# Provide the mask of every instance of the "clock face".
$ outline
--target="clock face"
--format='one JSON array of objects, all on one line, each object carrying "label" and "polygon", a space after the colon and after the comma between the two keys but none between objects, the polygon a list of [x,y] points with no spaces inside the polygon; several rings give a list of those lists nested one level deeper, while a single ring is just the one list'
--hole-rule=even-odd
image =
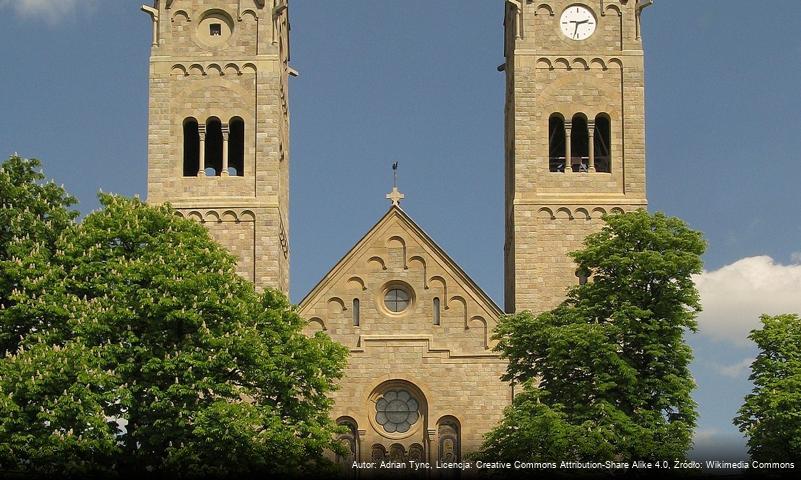
[{"label": "clock face", "polygon": [[595,32],[597,24],[595,17],[591,11],[586,7],[574,5],[565,10],[562,15],[560,21],[560,26],[564,35],[573,40],[584,40],[588,38]]}]

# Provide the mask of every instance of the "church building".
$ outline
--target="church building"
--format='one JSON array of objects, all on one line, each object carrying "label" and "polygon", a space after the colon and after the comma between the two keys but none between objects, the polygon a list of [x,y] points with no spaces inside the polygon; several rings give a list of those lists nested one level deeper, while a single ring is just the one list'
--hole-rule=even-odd
[{"label": "church building", "polygon": [[[653,0],[497,0],[499,17],[503,16],[506,89],[505,140],[505,212],[505,292],[505,304],[502,310],[402,208],[403,195],[396,188],[388,195],[389,209],[300,302],[299,313],[308,320],[307,333],[324,332],[350,349],[349,364],[334,399],[333,418],[350,431],[342,436],[352,452],[345,460],[458,461],[481,445],[483,435],[498,423],[514,395],[514,386],[500,380],[507,364],[493,349],[492,333],[504,313],[545,311],[559,305],[569,287],[588,280],[566,254],[580,248],[585,236],[603,227],[602,215],[646,208],[644,66],[639,15]],[[289,78],[297,74],[290,65],[289,0],[157,0],[142,8],[152,19],[148,148],[148,202],[173,204],[178,215],[204,223],[214,238],[238,257],[238,272],[261,289],[274,288],[288,294],[290,257],[289,202]]]}]

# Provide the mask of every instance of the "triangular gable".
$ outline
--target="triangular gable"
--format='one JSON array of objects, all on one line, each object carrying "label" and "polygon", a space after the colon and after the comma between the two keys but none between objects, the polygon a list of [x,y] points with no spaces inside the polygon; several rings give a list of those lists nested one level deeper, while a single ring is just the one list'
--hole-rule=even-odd
[{"label": "triangular gable", "polygon": [[465,293],[470,296],[472,301],[482,306],[486,313],[496,321],[503,315],[503,311],[493,301],[435,241],[398,206],[392,206],[387,212],[345,255],[320,281],[304,298],[298,306],[301,313],[308,307],[317,302],[320,295],[327,291],[328,287],[339,283],[347,279],[352,273],[350,268],[355,260],[367,254],[367,249],[376,242],[381,232],[387,231],[393,223],[398,222],[421,245],[427,250],[431,259],[438,263],[439,267],[449,272],[454,279],[459,283]]}]

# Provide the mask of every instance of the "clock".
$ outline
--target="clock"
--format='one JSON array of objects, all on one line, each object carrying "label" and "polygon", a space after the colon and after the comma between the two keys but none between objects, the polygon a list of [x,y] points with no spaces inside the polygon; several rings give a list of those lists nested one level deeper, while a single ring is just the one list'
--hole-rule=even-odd
[{"label": "clock", "polygon": [[563,13],[560,20],[560,27],[564,35],[571,39],[579,41],[588,39],[595,32],[597,24],[595,16],[588,8],[578,5],[574,5],[567,8]]}]

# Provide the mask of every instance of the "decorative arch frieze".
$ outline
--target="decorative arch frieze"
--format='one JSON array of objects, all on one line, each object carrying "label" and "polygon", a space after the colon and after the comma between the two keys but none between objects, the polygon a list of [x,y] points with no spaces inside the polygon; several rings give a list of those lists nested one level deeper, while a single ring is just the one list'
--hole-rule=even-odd
[{"label": "decorative arch frieze", "polygon": [[599,57],[575,57],[571,59],[563,57],[547,57],[543,56],[537,58],[536,64],[537,68],[551,70],[556,69],[586,71],[586,70],[595,69],[607,70],[612,63],[622,69],[622,59],[615,57],[611,57],[607,59]]},{"label": "decorative arch frieze", "polygon": [[546,14],[550,16],[554,16],[555,14],[554,10],[551,5],[544,3],[540,3],[536,8],[534,14],[537,15],[541,15]]},{"label": "decorative arch frieze", "polygon": [[468,323],[468,328],[470,328],[470,325],[475,325],[482,329],[483,337],[483,345],[485,349],[489,348],[489,329],[488,322],[483,317],[479,316],[473,316]]},{"label": "decorative arch frieze", "polygon": [[537,68],[544,69],[553,70],[554,68],[553,64],[549,58],[545,57],[539,57],[536,64]]},{"label": "decorative arch frieze", "polygon": [[327,327],[322,319],[318,317],[314,317],[308,320],[308,324],[311,330],[316,331],[327,331]]},{"label": "decorative arch frieze", "polygon": [[604,70],[604,71],[608,69],[606,62],[602,59],[597,57],[593,58],[590,62],[590,69],[597,68]]},{"label": "decorative arch frieze", "polygon": [[555,218],[553,211],[553,210],[547,207],[543,207],[538,210],[538,214],[540,218],[542,218],[550,220],[554,220]]},{"label": "decorative arch frieze", "polygon": [[407,258],[407,248],[406,241],[402,237],[398,236],[392,236],[387,240],[386,245],[389,249],[398,248],[396,249],[401,249],[402,253],[401,261],[401,265],[404,270],[408,270]]},{"label": "decorative arch frieze", "polygon": [[574,58],[572,63],[572,67],[575,69],[580,69],[589,70],[589,65],[587,61],[585,59],[581,58]]},{"label": "decorative arch frieze", "polygon": [[177,76],[188,76],[189,74],[187,69],[184,65],[176,64],[177,65],[173,65],[171,70],[171,74]]},{"label": "decorative arch frieze", "polygon": [[347,285],[351,288],[357,290],[366,291],[367,287],[365,281],[361,277],[357,276],[353,276],[348,279]]},{"label": "decorative arch frieze", "polygon": [[464,329],[469,329],[468,320],[468,311],[467,302],[464,297],[458,295],[454,295],[456,296],[451,297],[447,303],[449,304],[455,302],[461,304],[463,310],[464,324]]},{"label": "decorative arch frieze", "polygon": [[564,206],[558,207],[548,207],[542,206],[537,211],[538,218],[545,220],[555,220],[559,219],[566,220],[589,220],[598,219],[607,214],[621,214],[625,212],[624,208],[618,207],[614,207],[609,209],[602,207],[592,207],[588,206],[568,207]]},{"label": "decorative arch frieze", "polygon": [[182,211],[176,210],[175,212],[178,216],[195,220],[201,223],[214,222],[214,223],[227,222],[235,223],[246,222],[255,222],[255,216],[250,210],[215,210],[210,210],[200,211],[196,210]]},{"label": "decorative arch frieze", "polygon": [[590,213],[584,208],[578,208],[573,211],[573,217],[577,219],[588,220],[592,219],[591,218]]},{"label": "decorative arch frieze", "polygon": [[420,256],[414,256],[409,259],[409,265],[415,264],[419,264],[422,270],[423,283],[424,289],[428,290],[429,288],[428,280],[427,275],[427,266],[425,260]]},{"label": "decorative arch frieze", "polygon": [[334,314],[339,314],[347,310],[345,302],[339,297],[330,297],[327,302],[327,306],[329,313]]},{"label": "decorative arch frieze", "polygon": [[565,207],[561,207],[556,210],[555,214],[555,218],[560,219],[567,219],[571,220],[574,218],[572,213],[570,209]]},{"label": "decorative arch frieze", "polygon": [[234,62],[229,62],[223,66],[217,63],[210,63],[174,64],[172,67],[172,74],[182,74],[186,76],[202,76],[215,75],[219,76],[226,75],[235,75],[240,76],[244,74],[255,74],[257,70],[255,65],[252,63],[239,64]]},{"label": "decorative arch frieze", "polygon": [[[443,299],[447,299],[447,283],[445,279],[441,276],[432,276],[429,281],[429,285],[433,286],[436,284],[438,284],[442,291],[443,295],[442,294]],[[447,311],[450,308],[448,304],[450,303],[446,301],[444,306]]]},{"label": "decorative arch frieze", "polygon": [[374,256],[370,258],[369,258],[367,264],[371,265],[375,264],[379,266],[380,270],[387,270],[386,263],[383,258],[382,258],[378,256]]},{"label": "decorative arch frieze", "polygon": [[224,74],[223,70],[218,64],[214,63],[210,64],[206,67],[206,73],[207,75],[211,74],[215,74],[219,76],[220,76]]},{"label": "decorative arch frieze", "polygon": [[172,16],[170,21],[174,23],[179,22],[190,22],[191,18],[189,14],[186,10],[177,10]]},{"label": "decorative arch frieze", "polygon": [[622,17],[623,14],[621,10],[618,5],[612,4],[607,4],[602,10],[602,16],[606,16],[607,12],[612,12],[616,14],[621,17]]},{"label": "decorative arch frieze", "polygon": [[247,9],[243,11],[242,11],[240,16],[240,20],[244,20],[246,19],[254,21],[258,21],[258,16],[257,12],[252,9]]},{"label": "decorative arch frieze", "polygon": [[572,70],[570,62],[567,59],[560,57],[554,60],[553,64],[555,68],[559,68],[569,70]]}]

